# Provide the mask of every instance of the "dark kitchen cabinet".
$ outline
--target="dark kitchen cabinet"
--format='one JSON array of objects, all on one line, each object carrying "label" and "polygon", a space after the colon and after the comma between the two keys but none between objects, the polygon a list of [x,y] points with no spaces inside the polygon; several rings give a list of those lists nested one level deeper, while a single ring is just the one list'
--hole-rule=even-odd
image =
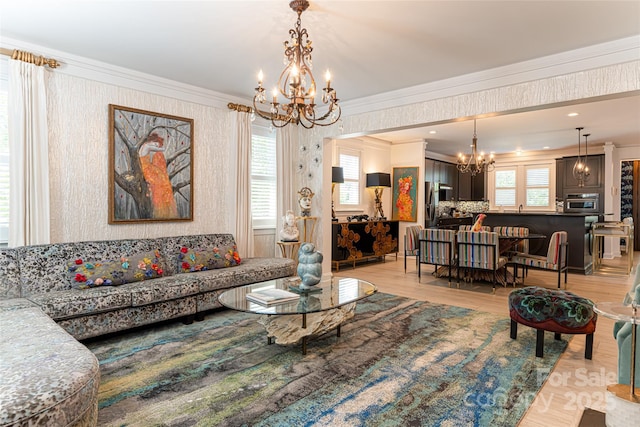
[{"label": "dark kitchen cabinet", "polygon": [[435,165],[436,161],[434,160],[429,159],[425,159],[425,179],[424,177],[425,182],[433,183],[437,182],[434,179],[434,173]]},{"label": "dark kitchen cabinet", "polygon": [[486,200],[486,189],[485,182],[486,174],[483,172],[472,177],[472,200]]},{"label": "dark kitchen cabinet", "polygon": [[457,186],[457,172],[456,165],[449,163],[441,162],[440,178],[440,182],[446,184],[450,186],[454,189],[454,195],[455,193],[455,189]]},{"label": "dark kitchen cabinet", "polygon": [[603,187],[604,175],[604,155],[590,155],[587,159],[587,164],[590,170],[590,175],[584,184],[584,187],[578,187],[578,183],[573,174],[573,168],[577,160],[577,157],[564,157],[562,171],[557,171],[557,177],[562,177],[563,181],[563,189],[570,189],[581,188],[582,190],[595,189],[599,189]]},{"label": "dark kitchen cabinet", "polygon": [[425,159],[425,181],[432,183],[445,184],[453,188],[451,197],[456,198],[457,178],[457,172],[456,165],[451,163],[430,159]]},{"label": "dark kitchen cabinet", "polygon": [[556,200],[562,200],[564,196],[563,195],[564,183],[563,178],[564,180],[564,159],[556,159]]},{"label": "dark kitchen cabinet", "polygon": [[485,173],[483,172],[473,176],[469,173],[458,172],[457,176],[458,186],[458,193],[457,200],[483,200],[486,198],[485,189]]}]

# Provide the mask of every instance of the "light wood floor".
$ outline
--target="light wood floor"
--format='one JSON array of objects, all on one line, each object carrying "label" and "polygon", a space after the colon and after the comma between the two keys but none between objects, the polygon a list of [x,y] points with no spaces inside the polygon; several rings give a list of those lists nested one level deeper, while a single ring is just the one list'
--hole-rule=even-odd
[{"label": "light wood floor", "polygon": [[[599,315],[595,336],[592,361],[584,359],[585,335],[575,335],[569,345],[520,423],[520,427],[578,426],[585,406],[605,413],[605,393],[607,384],[617,383],[617,345],[612,333],[614,321]],[[420,300],[465,307],[504,315],[508,317],[508,295],[514,288],[497,286],[495,295],[491,291],[491,284],[483,282],[467,283],[461,282],[460,289],[456,288],[455,280],[449,288],[447,279],[436,279],[432,274],[434,266],[422,265],[422,280],[418,281],[414,257],[408,258],[406,275],[402,255],[398,255],[397,262],[393,256],[387,256],[385,262],[369,263],[354,269],[348,266],[341,266],[338,272],[333,272],[334,276],[354,277],[369,281],[376,285],[379,291]],[[620,303],[631,286],[640,257],[640,252],[635,252],[634,268],[631,274],[597,272],[592,275],[569,274],[566,289],[597,302],[613,301]],[[542,286],[552,289],[557,288],[557,276],[551,272],[531,270],[525,281],[525,286]],[[604,261],[610,265],[621,264],[626,261],[626,255],[621,259]],[[553,340],[553,334],[546,333],[545,341]]]}]

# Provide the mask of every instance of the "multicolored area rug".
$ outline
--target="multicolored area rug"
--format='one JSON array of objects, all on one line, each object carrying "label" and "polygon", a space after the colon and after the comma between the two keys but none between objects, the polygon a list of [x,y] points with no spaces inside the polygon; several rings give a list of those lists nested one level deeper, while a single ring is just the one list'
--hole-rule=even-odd
[{"label": "multicolored area rug", "polygon": [[529,328],[520,328],[517,341],[509,339],[509,318],[463,308],[429,303],[379,293],[358,304],[356,317],[342,327],[342,337],[332,333],[310,340],[307,355],[302,355],[299,346],[268,345],[264,329],[254,315],[226,310],[208,315],[204,321],[189,325],[170,323],[87,343],[100,360],[99,425],[124,426],[494,426],[515,426],[526,410],[567,344],[548,337],[543,358],[535,358],[535,332]]}]

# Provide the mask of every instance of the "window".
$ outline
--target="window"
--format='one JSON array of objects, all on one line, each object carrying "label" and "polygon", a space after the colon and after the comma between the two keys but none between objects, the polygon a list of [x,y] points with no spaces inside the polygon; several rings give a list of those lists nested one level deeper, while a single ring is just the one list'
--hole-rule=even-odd
[{"label": "window", "polygon": [[9,156],[8,133],[8,76],[6,73],[8,67],[3,64],[0,68],[0,97],[0,244],[5,245],[8,241],[9,217]]},{"label": "window", "polygon": [[511,207],[516,206],[516,186],[517,182],[516,177],[516,169],[495,169],[495,206],[506,206]]},{"label": "window", "polygon": [[252,219],[254,228],[276,228],[277,196],[277,182],[276,175],[277,171],[276,148],[276,141],[275,136],[269,136],[268,131],[258,127],[254,126],[252,130],[252,152],[251,175],[251,191]]},{"label": "window", "polygon": [[521,206],[525,209],[532,211],[554,210],[552,201],[555,196],[555,183],[554,179],[555,169],[555,161],[545,161],[532,164],[523,163],[499,166],[489,176],[489,187],[493,185],[495,193],[492,202],[492,209],[508,208],[513,209]]},{"label": "window", "polygon": [[550,204],[550,196],[549,183],[550,171],[549,167],[543,166],[531,166],[525,167],[526,171],[526,196],[525,205],[528,207],[548,207]]},{"label": "window", "polygon": [[360,183],[361,169],[360,165],[361,161],[360,157],[361,155],[359,151],[353,150],[347,150],[345,149],[340,151],[339,156],[339,164],[343,169],[344,183],[338,185],[339,201],[339,205],[352,208],[360,205]]}]

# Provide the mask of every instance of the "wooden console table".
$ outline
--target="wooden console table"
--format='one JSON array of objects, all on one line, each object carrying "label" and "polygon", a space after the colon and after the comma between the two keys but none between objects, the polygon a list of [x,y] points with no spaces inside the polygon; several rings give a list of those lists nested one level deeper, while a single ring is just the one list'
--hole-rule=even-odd
[{"label": "wooden console table", "polygon": [[332,224],[332,265],[338,272],[340,263],[351,263],[355,267],[358,261],[376,258],[383,258],[388,254],[395,253],[397,260],[398,246],[399,221],[374,221],[340,222]]}]

